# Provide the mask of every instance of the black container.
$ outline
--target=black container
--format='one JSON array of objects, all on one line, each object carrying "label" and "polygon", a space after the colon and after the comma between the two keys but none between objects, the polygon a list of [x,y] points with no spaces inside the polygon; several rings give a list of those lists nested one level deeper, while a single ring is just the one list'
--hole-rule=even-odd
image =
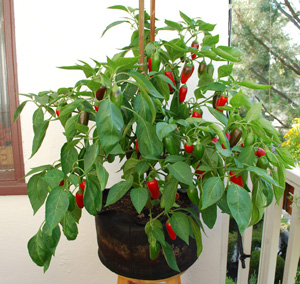
[{"label": "black container", "polygon": [[[148,280],[154,280],[165,279],[176,275],[179,273],[171,269],[168,265],[161,250],[157,259],[151,260],[149,256],[149,245],[147,236],[145,233],[145,224],[140,223],[135,216],[121,211],[113,210],[110,210],[99,213],[96,217],[97,240],[99,248],[98,253],[101,262],[110,270],[122,276],[135,279]],[[166,242],[171,245],[179,268],[182,272],[188,269],[197,259],[197,249],[195,240],[191,237],[189,241],[189,246],[178,237],[172,241],[166,233]],[[165,222],[161,220],[166,232]]]}]

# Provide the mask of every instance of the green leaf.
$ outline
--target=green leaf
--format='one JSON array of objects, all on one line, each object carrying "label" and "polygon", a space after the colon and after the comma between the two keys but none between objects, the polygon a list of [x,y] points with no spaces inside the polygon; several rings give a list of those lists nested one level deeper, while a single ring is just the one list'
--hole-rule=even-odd
[{"label": "green leaf", "polygon": [[101,162],[97,161],[96,162],[96,174],[97,172],[98,179],[100,183],[101,190],[104,191],[106,187],[109,175],[107,171]]},{"label": "green leaf", "polygon": [[188,216],[192,229],[194,237],[195,237],[197,248],[197,257],[199,257],[203,249],[202,239],[202,235],[200,229],[198,225],[194,220],[192,217]]},{"label": "green leaf", "polygon": [[216,25],[214,24],[210,24],[205,22],[201,20],[197,20],[197,22],[196,23],[199,29],[199,30],[204,31],[213,31]]},{"label": "green leaf", "polygon": [[65,143],[61,149],[61,160],[62,170],[64,173],[66,175],[71,172],[76,163],[78,159],[78,155],[77,150],[73,147],[66,149],[66,148],[68,145],[68,143]]},{"label": "green leaf", "polygon": [[176,260],[171,247],[166,241],[165,244],[166,245],[162,245],[163,253],[166,260],[169,266],[174,270],[178,272],[180,272],[180,271],[177,264]]},{"label": "green leaf", "polygon": [[163,145],[161,141],[159,139],[157,135],[155,130],[155,126],[149,122],[142,119],[138,119],[138,121],[136,131],[137,136],[139,145],[139,149],[142,155],[144,156],[148,156],[159,157],[163,150]]},{"label": "green leaf", "polygon": [[273,87],[271,85],[267,85],[259,84],[246,80],[245,80],[241,82],[236,83],[240,86],[246,87],[252,89],[269,89]]},{"label": "green leaf", "polygon": [[154,226],[152,230],[151,229],[151,233],[156,240],[163,245],[165,245],[166,241],[165,243],[165,236],[162,228],[157,226]]},{"label": "green leaf", "polygon": [[42,178],[48,185],[51,189],[53,189],[59,186],[60,182],[64,179],[64,175],[65,176],[63,172],[57,169],[52,169],[48,171],[47,172]]},{"label": "green leaf", "polygon": [[208,109],[211,114],[224,125],[227,125],[228,123],[228,119],[224,114],[217,110],[211,107],[207,106]]},{"label": "green leaf", "polygon": [[216,134],[219,138],[221,144],[226,145],[226,140],[224,134],[222,130],[217,124],[213,123],[211,123],[210,125],[209,123],[209,128],[211,128]]},{"label": "green leaf", "polygon": [[128,71],[128,75],[135,79],[140,86],[141,88],[139,89],[144,90],[146,89],[152,96],[162,99],[164,99],[164,96],[163,96],[157,91],[153,85],[145,76],[140,73],[134,71],[130,71],[129,73]]},{"label": "green leaf", "polygon": [[36,174],[30,178],[27,184],[27,193],[32,207],[35,214],[44,203],[46,198],[48,194],[48,187],[46,182],[41,178],[43,176],[40,174]]},{"label": "green leaf", "polygon": [[275,186],[281,187],[283,185],[279,185],[266,171],[257,167],[251,166],[249,167],[247,167],[246,170],[252,172],[258,176],[269,182]]},{"label": "green leaf", "polygon": [[163,41],[163,43],[170,57],[172,62],[181,57],[186,53],[186,45],[183,38],[178,38],[170,41]]},{"label": "green leaf", "polygon": [[218,205],[214,204],[204,209],[206,210],[201,211],[201,215],[204,222],[207,226],[208,228],[212,229],[214,227],[217,217],[217,206]]},{"label": "green leaf", "polygon": [[60,239],[61,233],[60,228],[61,227],[57,226],[51,231],[46,223],[45,223],[42,229],[43,238],[45,242],[45,244],[47,248],[51,253],[54,257],[56,248]]},{"label": "green leaf", "polygon": [[43,166],[39,166],[31,169],[25,176],[26,177],[31,175],[37,172],[41,172],[49,170],[53,168],[53,166],[51,165],[41,165]]},{"label": "green leaf", "polygon": [[46,120],[45,122],[43,112],[41,108],[39,108],[34,112],[33,117],[33,124],[34,136],[32,146],[32,153],[30,158],[34,156],[34,155],[39,149],[43,141],[49,124],[49,120]]},{"label": "green leaf", "polygon": [[27,246],[29,253],[30,256],[34,263],[35,263],[39,266],[44,266],[44,265],[49,257],[51,257],[51,253],[48,249],[45,243],[45,241],[43,237],[42,231],[39,229],[38,233],[32,237],[29,241]]},{"label": "green leaf", "polygon": [[231,74],[233,70],[233,64],[226,64],[228,65],[223,65],[218,68],[218,78],[226,77],[230,75],[231,75]]},{"label": "green leaf", "polygon": [[221,46],[219,46],[215,48],[210,49],[214,52],[219,56],[220,56],[220,57],[232,62],[239,62],[242,60],[240,59],[239,59],[234,56],[228,52],[230,50],[226,50]]},{"label": "green leaf", "polygon": [[183,162],[177,162],[171,165],[169,163],[168,168],[174,177],[180,182],[184,183],[188,185],[193,185],[193,174],[192,174],[190,166],[187,163]]},{"label": "green leaf", "polygon": [[110,188],[105,206],[111,205],[112,204],[116,202],[125,195],[132,185],[132,180],[128,180],[126,181],[122,181],[114,185]]},{"label": "green leaf", "polygon": [[99,146],[97,142],[88,147],[84,156],[84,168],[85,172],[88,172],[92,167],[97,157],[99,150]]},{"label": "green leaf", "polygon": [[61,222],[63,228],[63,232],[67,239],[70,240],[75,240],[78,234],[78,230],[77,223],[76,225],[77,220],[73,214],[73,213],[67,210]]},{"label": "green leaf", "polygon": [[179,11],[181,18],[189,25],[190,25],[194,23],[194,20],[189,17],[185,14],[183,12]]},{"label": "green leaf", "polygon": [[133,188],[130,192],[130,196],[132,203],[139,214],[140,214],[147,202],[149,195],[149,191],[145,188]]},{"label": "green leaf", "polygon": [[67,210],[69,205],[69,201],[68,194],[63,188],[59,187],[52,190],[49,195],[46,202],[46,210],[45,214],[46,218],[46,222],[49,227],[50,230],[53,230],[58,224],[61,221]]},{"label": "green leaf", "polygon": [[167,157],[166,156],[165,163],[174,163],[179,162],[184,160],[184,157],[183,156],[175,155],[171,155]]},{"label": "green leaf", "polygon": [[248,111],[246,116],[245,118],[247,122],[251,122],[251,121],[260,119],[261,115],[262,107],[262,103],[260,102],[252,106],[252,108]]},{"label": "green leaf", "polygon": [[294,160],[292,156],[288,150],[285,148],[283,147],[279,148],[280,147],[276,148],[276,150],[279,155],[288,165],[293,166],[295,165]]},{"label": "green leaf", "polygon": [[101,211],[102,207],[102,193],[100,185],[97,177],[91,174],[90,174],[86,176],[86,187],[84,193],[84,204],[85,208],[90,214],[95,216],[97,215],[97,211]]},{"label": "green leaf", "polygon": [[277,173],[272,171],[272,174],[275,179],[279,182],[277,183],[281,186],[274,186],[274,192],[277,204],[279,204],[280,200],[284,193],[285,189],[286,174],[286,170],[284,166],[285,165],[279,164],[277,168]]},{"label": "green leaf", "polygon": [[279,135],[277,130],[275,128],[270,121],[267,120],[263,117],[261,117],[258,121],[259,124],[263,127],[264,131],[278,143],[281,144],[281,140],[279,139]]},{"label": "green leaf", "polygon": [[128,12],[128,10],[125,6],[121,5],[116,5],[108,7],[108,9],[115,9],[122,10],[126,12]]},{"label": "green leaf", "polygon": [[137,175],[142,175],[148,170],[150,165],[149,164],[147,161],[141,161],[137,163],[136,166],[136,172],[139,174]]},{"label": "green leaf", "polygon": [[213,82],[201,88],[205,91],[211,90],[214,91],[218,91],[222,92],[226,90],[227,89],[229,88],[225,85],[221,83],[217,82]]},{"label": "green leaf", "polygon": [[164,137],[165,137],[172,132],[177,128],[177,125],[175,124],[171,124],[164,122],[158,122],[156,125],[156,133],[161,142],[162,141]]},{"label": "green leaf", "polygon": [[136,174],[137,173],[137,169],[136,166],[141,161],[135,158],[130,158],[124,163],[123,168],[124,176],[126,180],[131,178],[129,177],[132,176]]},{"label": "green leaf", "polygon": [[249,165],[253,165],[256,160],[256,156],[255,155],[253,146],[245,146],[247,147],[243,147],[238,158],[238,161],[244,164]]},{"label": "green leaf", "polygon": [[213,46],[219,42],[219,35],[214,36],[210,35],[205,35],[207,36],[204,36],[202,43],[203,48],[205,46]]},{"label": "green leaf", "polygon": [[111,28],[120,24],[125,23],[125,22],[130,23],[129,21],[123,20],[119,20],[121,21],[116,21],[108,25],[103,32],[101,36],[102,38],[106,32]]},{"label": "green leaf", "polygon": [[238,185],[234,184],[230,184],[227,193],[227,200],[229,208],[233,217],[237,223],[241,234],[242,235],[247,227],[250,221],[251,215],[251,199],[248,192],[243,188]]},{"label": "green leaf", "polygon": [[23,102],[19,105],[18,106],[15,111],[14,115],[14,119],[13,122],[15,122],[18,118],[23,109],[28,101],[25,101]]},{"label": "green leaf", "polygon": [[159,93],[163,95],[166,101],[168,101],[170,97],[170,92],[168,84],[172,85],[176,88],[171,80],[164,74],[157,74],[151,79],[151,83],[152,81],[154,87],[158,90]]},{"label": "green leaf", "polygon": [[65,128],[65,133],[64,133],[66,137],[68,142],[72,142],[71,141],[74,137],[76,134],[75,122],[79,121],[78,120],[79,115],[75,115],[71,117],[66,121]]},{"label": "green leaf", "polygon": [[165,211],[167,212],[173,207],[175,200],[178,186],[178,182],[176,178],[172,177],[171,177],[166,184],[163,192],[163,196],[165,203]]},{"label": "green leaf", "polygon": [[218,202],[222,197],[224,193],[225,190],[223,181],[218,177],[212,177],[208,179],[207,180],[203,187],[203,194],[202,207],[201,209],[203,210]]},{"label": "green leaf", "polygon": [[189,221],[187,215],[181,212],[174,212],[171,217],[171,224],[172,228],[177,235],[179,237],[188,245],[189,245],[189,241],[190,227]]},{"label": "green leaf", "polygon": [[170,27],[176,30],[181,31],[183,29],[183,25],[177,22],[172,21],[168,20],[165,20],[165,24]]},{"label": "green leaf", "polygon": [[[134,101],[134,111],[145,120],[152,122],[153,120],[153,115],[149,105],[145,98],[140,94],[141,95],[137,95]],[[153,108],[153,104],[151,104],[152,106]],[[155,115],[154,116],[155,118]]]},{"label": "green leaf", "polygon": [[70,115],[83,101],[83,99],[76,99],[76,100],[69,104],[61,108],[60,114],[59,115],[59,119],[60,119],[65,116]]},{"label": "green leaf", "polygon": [[100,105],[96,117],[97,132],[99,134],[101,145],[108,155],[119,142],[122,135],[123,125],[124,127],[124,122],[122,114],[119,108],[113,103],[108,99]]},{"label": "green leaf", "polygon": [[240,90],[240,91],[231,98],[230,103],[233,107],[239,107],[244,106],[248,109],[250,109],[252,107],[252,103],[249,97],[246,95]]}]

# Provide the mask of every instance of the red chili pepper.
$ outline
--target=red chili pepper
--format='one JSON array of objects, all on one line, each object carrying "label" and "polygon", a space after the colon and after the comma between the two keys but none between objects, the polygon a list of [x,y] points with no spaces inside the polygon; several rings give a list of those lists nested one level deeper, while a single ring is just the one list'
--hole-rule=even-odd
[{"label": "red chili pepper", "polygon": [[77,192],[76,195],[76,201],[77,205],[81,210],[84,206],[83,198],[84,194],[83,192]]},{"label": "red chili pepper", "polygon": [[64,180],[62,180],[59,185],[59,186],[63,186],[64,184]]},{"label": "red chili pepper", "polygon": [[[171,71],[166,71],[165,73],[165,77],[166,75],[173,83],[175,86],[175,80]],[[173,91],[173,87],[169,84],[168,84],[170,92],[171,94]]]},{"label": "red chili pepper", "polygon": [[192,115],[192,117],[199,118],[203,117],[202,116],[202,113],[200,113],[196,111],[194,111]]},{"label": "red chili pepper", "polygon": [[94,107],[96,111],[97,113],[99,109],[99,108],[98,104],[97,106],[96,104]]},{"label": "red chili pepper", "polygon": [[166,227],[169,237],[173,240],[175,240],[177,236],[173,229],[172,229],[171,225],[169,221],[166,222]]},{"label": "red chili pepper", "polygon": [[186,83],[189,78],[190,78],[193,73],[194,69],[194,66],[191,64],[186,64],[183,68],[181,76],[181,83],[184,84]]},{"label": "red chili pepper", "polygon": [[160,192],[159,189],[159,185],[156,179],[152,179],[154,180],[147,182],[147,186],[151,195],[153,199],[158,199],[159,197]]},{"label": "red chili pepper", "polygon": [[192,153],[194,149],[194,147],[191,143],[191,145],[185,144],[184,147],[186,152],[188,153]]},{"label": "red chili pepper", "polygon": [[84,192],[86,184],[86,180],[84,180],[79,184],[81,185],[79,185],[82,191]]},{"label": "red chili pepper", "polygon": [[259,158],[266,155],[266,154],[265,150],[259,147],[258,147],[256,152],[255,150],[255,155]]},{"label": "red chili pepper", "polygon": [[179,92],[179,100],[182,104],[183,103],[186,97],[186,96],[188,89],[186,85],[184,83],[184,85],[180,87]]},{"label": "red chili pepper", "polygon": [[212,143],[215,144],[216,144],[219,139],[216,135],[212,140]]},{"label": "red chili pepper", "polygon": [[217,108],[216,109],[222,112],[224,111],[222,110],[221,110],[217,107],[220,106],[225,106],[226,102],[227,104],[228,98],[226,96],[222,96],[217,100],[216,104]]},{"label": "red chili pepper", "polygon": [[[228,140],[229,142],[231,137],[231,136],[229,132],[228,133],[227,131],[226,136]],[[225,149],[227,148],[222,144],[222,148]]]},{"label": "red chili pepper", "polygon": [[56,112],[57,117],[59,117],[60,111],[61,110],[57,109]]},{"label": "red chili pepper", "polygon": [[148,60],[148,67],[149,73],[152,72],[152,60],[151,56]]},{"label": "red chili pepper", "polygon": [[138,141],[138,140],[136,140],[135,148],[137,152],[138,150],[139,152]]},{"label": "red chili pepper", "polygon": [[243,180],[241,175],[237,176],[236,177],[236,173],[230,172],[229,171],[230,179],[231,182],[236,184],[242,187],[244,186],[243,184]]},{"label": "red chili pepper", "polygon": [[[198,180],[199,178],[199,180],[203,178],[205,174],[205,171],[202,170],[196,170],[195,173],[197,177]],[[197,169],[200,167],[200,163],[197,167]]]},{"label": "red chili pepper", "polygon": [[178,192],[177,192],[175,197],[176,201],[180,196]]},{"label": "red chili pepper", "polygon": [[[191,45],[191,47],[193,47],[197,49],[198,50],[199,49],[199,45],[198,41],[193,41]],[[193,53],[192,52],[191,58],[194,59],[198,56],[197,55]]]}]

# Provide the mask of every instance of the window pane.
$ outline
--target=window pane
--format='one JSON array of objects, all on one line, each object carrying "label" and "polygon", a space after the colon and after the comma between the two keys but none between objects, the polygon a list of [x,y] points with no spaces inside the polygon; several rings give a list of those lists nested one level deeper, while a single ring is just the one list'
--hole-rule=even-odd
[{"label": "window pane", "polygon": [[6,57],[5,50],[4,26],[3,9],[3,5],[2,0],[0,0],[0,179],[10,179],[14,178],[14,170],[13,159],[12,144],[10,124],[11,124],[9,110],[9,103],[7,87]]}]

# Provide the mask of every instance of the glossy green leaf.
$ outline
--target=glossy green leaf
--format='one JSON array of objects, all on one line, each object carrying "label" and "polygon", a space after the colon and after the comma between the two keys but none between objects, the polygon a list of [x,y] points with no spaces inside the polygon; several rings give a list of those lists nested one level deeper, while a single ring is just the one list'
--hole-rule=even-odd
[{"label": "glossy green leaf", "polygon": [[127,181],[122,181],[118,183],[117,183],[110,188],[105,206],[107,206],[114,203],[124,196],[131,187],[132,185],[132,180],[125,180]]},{"label": "glossy green leaf", "polygon": [[106,187],[109,175],[107,171],[103,165],[103,164],[98,161],[96,161],[96,171],[98,178],[98,179],[100,183],[101,190],[104,191]]},{"label": "glossy green leaf", "polygon": [[32,207],[35,214],[43,204],[48,194],[48,186],[46,182],[41,178],[43,176],[40,174],[36,174],[29,179],[27,186],[27,193]]},{"label": "glossy green leaf", "polygon": [[164,137],[165,137],[172,132],[177,128],[177,125],[175,124],[171,124],[164,122],[158,122],[156,125],[156,131],[158,138],[162,141]]},{"label": "glossy green leaf", "polygon": [[28,101],[23,101],[16,109],[14,114],[14,118],[13,122],[15,122],[18,118],[20,115],[20,114]]},{"label": "glossy green leaf", "polygon": [[83,197],[85,209],[92,215],[95,216],[97,215],[97,212],[101,211],[102,207],[102,193],[100,185],[98,179],[95,175],[90,174],[86,176],[86,185],[84,193],[84,199]]},{"label": "glossy green leaf", "polygon": [[57,226],[51,231],[46,223],[45,223],[42,229],[43,239],[45,240],[45,244],[46,246],[53,256],[55,255],[55,251],[57,246],[60,239],[61,233],[60,228],[61,227]]},{"label": "glossy green leaf", "polygon": [[139,149],[142,155],[145,156],[150,156],[157,157],[162,153],[163,149],[163,145],[161,141],[159,139],[157,135],[155,130],[155,126],[153,125],[149,122],[142,119],[139,119],[137,125],[136,132],[138,140],[139,145]]},{"label": "glossy green leaf", "polygon": [[44,176],[42,178],[48,185],[51,189],[53,189],[59,186],[60,182],[64,179],[65,174],[61,171],[57,169],[50,169],[52,170],[48,170]]},{"label": "glossy green leaf", "polygon": [[124,127],[124,122],[122,114],[119,108],[113,103],[108,99],[100,105],[96,117],[97,132],[99,134],[101,145],[108,155],[119,142],[122,135],[123,125]]},{"label": "glossy green leaf", "polygon": [[251,121],[260,119],[261,115],[262,107],[262,103],[258,103],[254,105],[253,106],[249,111],[248,111],[246,116],[245,118],[247,122],[251,122]]},{"label": "glossy green leaf", "polygon": [[214,227],[217,217],[217,208],[216,204],[214,204],[201,211],[201,215],[204,223],[206,224],[208,228],[212,229]]},{"label": "glossy green leaf", "polygon": [[179,237],[186,243],[189,245],[189,241],[190,227],[189,221],[187,215],[181,212],[174,212],[171,217],[171,224],[172,228],[177,235]]},{"label": "glossy green leaf", "polygon": [[68,194],[63,188],[59,187],[52,190],[49,195],[46,202],[46,210],[45,212],[46,222],[49,227],[50,230],[53,230],[58,224],[61,221],[67,210],[69,205],[69,201]]},{"label": "glossy green leaf", "polygon": [[240,162],[247,165],[253,165],[256,160],[256,156],[255,155],[253,146],[246,146],[248,147],[243,147],[242,150],[239,155],[238,160]]},{"label": "glossy green leaf", "polygon": [[227,77],[227,76],[231,75],[233,68],[233,64],[226,64],[228,65],[223,65],[218,68],[218,78]]},{"label": "glossy green leaf", "polygon": [[231,98],[230,103],[233,107],[239,107],[244,106],[248,109],[252,107],[252,103],[249,97],[246,95],[240,90],[240,91]]},{"label": "glossy green leaf", "polygon": [[173,253],[172,248],[166,241],[165,244],[166,245],[162,245],[163,253],[166,260],[169,266],[174,270],[178,272],[180,272],[180,271],[177,264],[175,257]]},{"label": "glossy green leaf", "polygon": [[227,125],[228,123],[228,119],[224,114],[217,110],[211,107],[207,106],[208,109],[211,114],[224,125]]},{"label": "glossy green leaf", "polygon": [[176,162],[176,163],[168,165],[168,168],[174,177],[180,182],[184,183],[188,185],[192,185],[193,175],[190,167],[187,163],[183,162]]},{"label": "glossy green leaf", "polygon": [[71,212],[67,210],[61,222],[61,224],[63,228],[63,232],[67,239],[70,240],[75,240],[78,234],[78,229],[76,221],[77,221],[72,212]]},{"label": "glossy green leaf", "polygon": [[66,175],[71,172],[76,163],[78,159],[78,155],[77,150],[73,147],[66,149],[66,148],[68,145],[68,143],[65,143],[61,149],[61,158],[62,170],[64,173]]},{"label": "glossy green leaf", "polygon": [[132,203],[139,214],[140,214],[147,202],[149,195],[149,191],[145,188],[133,188],[130,192],[130,196]]},{"label": "glossy green leaf", "polygon": [[197,257],[199,257],[203,249],[202,239],[202,235],[200,229],[200,228],[197,223],[196,223],[192,217],[188,216],[189,220],[190,223],[192,228],[193,234],[195,238],[197,247]]},{"label": "glossy green leaf", "polygon": [[248,205],[251,204],[251,199],[249,193],[243,188],[238,185],[234,184],[230,184],[227,193],[227,199],[228,205],[232,215],[236,222],[237,222],[240,233],[243,234],[248,225],[250,221],[251,215],[251,206]]},{"label": "glossy green leaf", "polygon": [[171,177],[166,184],[164,189],[163,194],[165,205],[165,211],[167,212],[173,207],[175,200],[178,187],[178,181],[175,177]]},{"label": "glossy green leaf", "polygon": [[207,180],[203,187],[203,194],[202,207],[201,209],[203,210],[218,202],[222,197],[224,193],[225,190],[223,181],[218,177],[212,177],[208,179]]},{"label": "glossy green leaf", "polygon": [[252,89],[269,89],[273,87],[271,85],[267,85],[259,84],[246,80],[245,80],[241,82],[238,82],[238,85],[241,86],[246,87]]},{"label": "glossy green leaf", "polygon": [[99,150],[99,146],[97,142],[93,144],[86,149],[86,152],[84,156],[84,170],[87,172],[91,169],[97,157]]}]

